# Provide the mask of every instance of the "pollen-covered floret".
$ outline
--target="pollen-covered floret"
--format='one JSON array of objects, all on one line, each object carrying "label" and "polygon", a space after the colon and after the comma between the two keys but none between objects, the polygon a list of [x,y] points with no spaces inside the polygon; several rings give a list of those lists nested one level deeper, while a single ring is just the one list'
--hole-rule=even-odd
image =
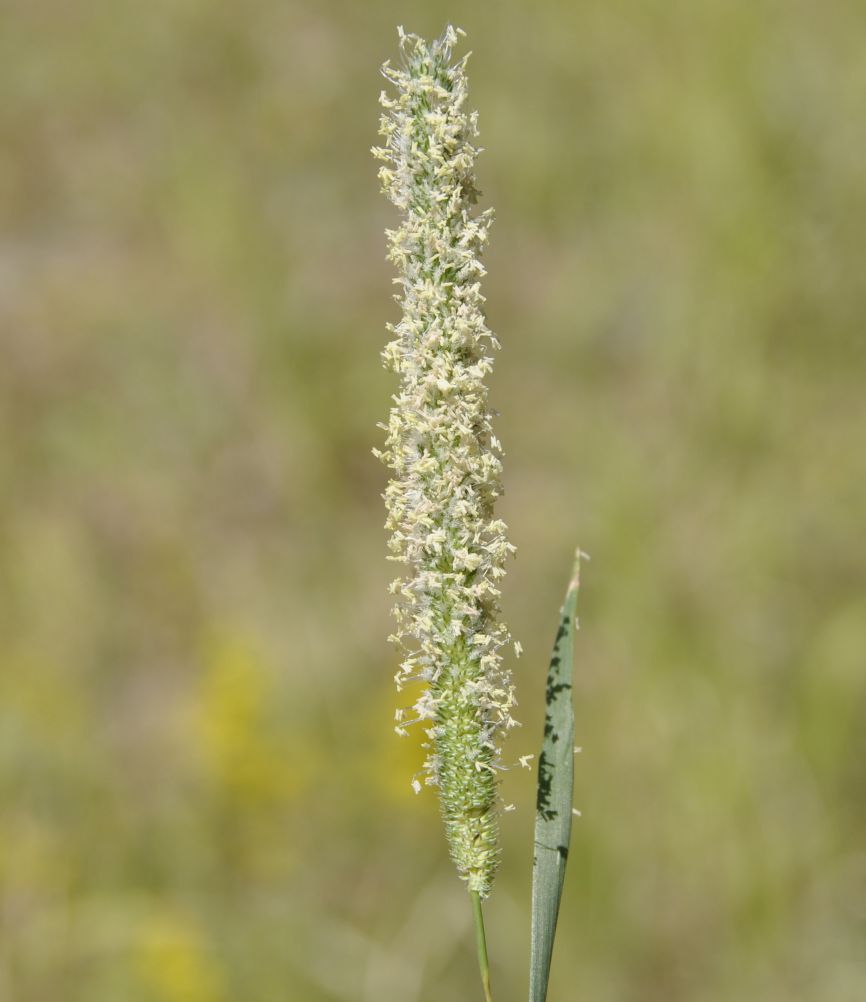
[{"label": "pollen-covered floret", "polygon": [[397,269],[402,315],[383,354],[384,364],[399,376],[400,384],[388,422],[386,448],[376,453],[394,473],[385,493],[391,558],[406,565],[406,575],[394,581],[396,640],[404,651],[396,684],[427,683],[414,708],[415,720],[398,719],[399,732],[409,723],[425,721],[429,740],[425,782],[438,786],[452,859],[471,890],[488,894],[497,863],[497,772],[501,768],[499,741],[513,724],[514,689],[499,652],[511,639],[499,616],[499,581],[514,547],[507,541],[505,524],[494,516],[494,503],[501,494],[501,445],[494,435],[485,380],[493,365],[490,352],[499,345],[484,321],[481,258],[493,212],[475,213],[476,114],[467,112],[466,57],[452,62],[451,51],[461,33],[451,26],[432,44],[400,30],[401,68],[385,64],[382,71],[397,93],[381,95],[383,147],[372,150],[383,163],[379,175],[385,193],[401,211],[402,225],[388,233],[389,257]]}]

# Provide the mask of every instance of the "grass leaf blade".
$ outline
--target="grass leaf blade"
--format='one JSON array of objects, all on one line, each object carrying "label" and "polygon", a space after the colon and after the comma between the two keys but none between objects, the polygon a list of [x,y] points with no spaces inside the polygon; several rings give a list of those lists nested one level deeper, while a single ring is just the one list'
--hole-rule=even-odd
[{"label": "grass leaf blade", "polygon": [[554,940],[571,834],[573,793],[574,753],[574,720],[572,696],[573,653],[577,598],[579,583],[580,551],[575,556],[574,570],[561,611],[547,679],[544,736],[538,766],[538,781],[534,846],[530,978],[529,1002],[545,1002]]}]

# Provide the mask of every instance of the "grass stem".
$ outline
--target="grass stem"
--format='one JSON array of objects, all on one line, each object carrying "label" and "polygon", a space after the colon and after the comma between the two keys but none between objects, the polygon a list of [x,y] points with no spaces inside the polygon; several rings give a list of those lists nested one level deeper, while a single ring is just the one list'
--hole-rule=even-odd
[{"label": "grass stem", "polygon": [[474,891],[470,893],[472,901],[475,926],[478,960],[484,994],[485,1002],[493,1002],[484,925],[480,892]]}]

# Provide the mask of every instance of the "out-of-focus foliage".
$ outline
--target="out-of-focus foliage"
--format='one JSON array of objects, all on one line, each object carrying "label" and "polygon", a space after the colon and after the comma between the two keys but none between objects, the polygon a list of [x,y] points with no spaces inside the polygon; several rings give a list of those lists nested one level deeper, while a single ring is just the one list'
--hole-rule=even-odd
[{"label": "out-of-focus foliage", "polygon": [[[587,550],[577,662],[578,805],[550,999],[853,1002],[866,998],[866,553],[865,228],[866,6],[853,2],[605,0],[442,4],[172,0],[5,0],[0,51],[0,998],[5,1002],[244,1002],[462,999],[475,985],[468,902],[447,861],[432,796],[411,796],[418,745],[394,738],[381,470],[370,455],[393,388],[377,357],[395,310],[382,230],[395,221],[374,180],[379,63],[396,52],[396,24],[431,36],[451,17],[469,32],[471,99],[481,114],[483,203],[497,207],[486,281],[490,324],[504,342],[492,388],[507,456],[503,514],[520,551],[505,583],[505,614],[527,653],[517,666],[524,728],[511,739],[513,756],[537,750],[549,639],[574,544]],[[533,777],[508,773],[504,867],[487,914],[495,984],[501,1002],[526,996]]]}]

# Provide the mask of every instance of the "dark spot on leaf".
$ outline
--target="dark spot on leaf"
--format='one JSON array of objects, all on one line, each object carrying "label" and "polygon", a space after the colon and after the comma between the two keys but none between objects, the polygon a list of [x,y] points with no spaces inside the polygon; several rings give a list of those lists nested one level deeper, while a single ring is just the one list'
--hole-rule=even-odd
[{"label": "dark spot on leaf", "polygon": [[546,690],[546,703],[549,705],[560,693],[571,689],[571,683],[566,681],[555,683],[549,678]]},{"label": "dark spot on leaf", "polygon": [[549,762],[546,754],[543,750],[539,758],[538,775],[538,783],[536,809],[538,814],[546,821],[551,821],[559,814],[551,805],[552,785],[554,770],[553,764]]}]

